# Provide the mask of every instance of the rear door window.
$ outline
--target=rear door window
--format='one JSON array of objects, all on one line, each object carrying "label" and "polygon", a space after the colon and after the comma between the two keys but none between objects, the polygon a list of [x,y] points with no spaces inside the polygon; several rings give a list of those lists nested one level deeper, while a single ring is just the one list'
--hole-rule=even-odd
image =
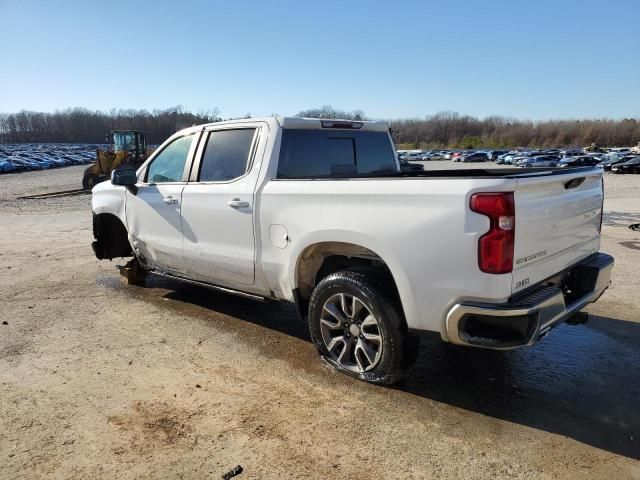
[{"label": "rear door window", "polygon": [[278,172],[278,178],[341,178],[377,174],[391,173],[396,171],[395,157],[388,134],[383,132],[340,130],[320,130],[287,129],[283,130]]}]

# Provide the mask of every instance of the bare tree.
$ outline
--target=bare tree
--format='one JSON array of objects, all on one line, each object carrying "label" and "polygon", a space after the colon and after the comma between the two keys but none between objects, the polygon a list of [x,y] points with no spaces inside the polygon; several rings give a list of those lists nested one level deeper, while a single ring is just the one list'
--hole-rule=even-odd
[{"label": "bare tree", "polygon": [[[455,112],[445,111],[420,119],[403,119],[390,121],[396,143],[412,148],[441,147],[472,148],[568,146],[584,146],[593,143],[611,146],[635,146],[640,140],[640,120],[631,118],[619,120],[603,119],[531,121],[495,116],[480,119]],[[220,113],[217,108],[191,113],[179,105],[162,110],[112,110],[105,112],[77,108],[49,113],[23,111],[16,113],[0,114],[0,143],[43,142],[70,142],[103,143],[105,133],[113,129],[139,129],[147,133],[149,143],[159,143],[179,129],[190,125],[220,121]],[[362,110],[345,111],[326,105],[319,108],[303,110],[297,116],[318,118],[363,120],[368,119]]]},{"label": "bare tree", "polygon": [[363,111],[359,110],[350,111],[338,110],[329,105],[325,105],[319,108],[304,110],[294,116],[301,117],[329,119],[361,120],[366,120],[366,118]]}]

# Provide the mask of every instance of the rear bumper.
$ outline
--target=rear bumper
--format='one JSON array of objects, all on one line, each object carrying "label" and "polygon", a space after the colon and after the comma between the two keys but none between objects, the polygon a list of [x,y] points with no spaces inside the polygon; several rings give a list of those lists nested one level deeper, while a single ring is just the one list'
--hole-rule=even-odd
[{"label": "rear bumper", "polygon": [[570,318],[590,303],[595,302],[609,286],[611,273],[614,262],[613,257],[602,253],[596,253],[562,273],[536,286],[525,294],[515,297],[505,304],[489,304],[472,302],[456,304],[449,311],[446,318],[446,328],[449,341],[455,344],[505,350],[532,344],[547,333],[552,327]]}]

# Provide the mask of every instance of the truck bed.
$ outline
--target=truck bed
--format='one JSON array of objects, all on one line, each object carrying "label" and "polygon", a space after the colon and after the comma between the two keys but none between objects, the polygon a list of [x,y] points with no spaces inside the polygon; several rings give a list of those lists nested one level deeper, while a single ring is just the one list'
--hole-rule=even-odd
[{"label": "truck bed", "polygon": [[[367,178],[373,178],[377,179],[386,178],[398,179],[399,178],[508,178],[525,178],[529,177],[562,175],[593,171],[596,167],[556,168],[543,167],[523,168],[514,168],[447,169],[437,170],[411,171],[403,172],[386,172],[378,174],[360,175],[355,178],[351,176],[346,176],[342,179],[349,180]],[[312,180],[341,180],[335,176],[330,177],[317,177]]]}]

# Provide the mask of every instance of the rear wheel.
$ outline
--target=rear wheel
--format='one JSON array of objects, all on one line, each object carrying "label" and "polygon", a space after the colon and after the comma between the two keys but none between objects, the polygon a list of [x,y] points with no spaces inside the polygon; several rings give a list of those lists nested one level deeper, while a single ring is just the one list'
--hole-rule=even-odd
[{"label": "rear wheel", "polygon": [[391,298],[383,284],[372,275],[359,271],[342,271],[330,275],[319,282],[311,297],[309,309],[309,326],[312,339],[320,355],[337,370],[365,381],[378,384],[393,384],[401,378],[403,370],[415,356],[412,347],[414,346],[408,335],[398,302]]}]

